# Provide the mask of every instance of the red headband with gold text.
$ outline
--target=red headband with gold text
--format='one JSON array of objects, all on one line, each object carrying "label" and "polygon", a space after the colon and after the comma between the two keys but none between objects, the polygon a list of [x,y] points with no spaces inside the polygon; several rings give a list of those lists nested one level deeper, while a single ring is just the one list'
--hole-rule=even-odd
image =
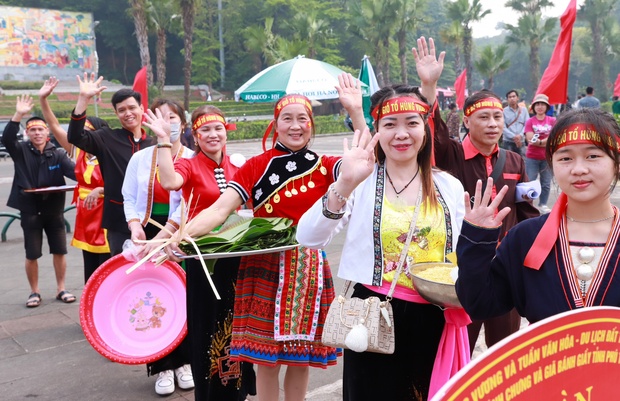
[{"label": "red headband with gold text", "polygon": [[47,129],[48,127],[45,121],[37,119],[36,119],[28,122],[26,126],[26,130],[30,129],[34,127],[42,127]]},{"label": "red headband with gold text", "polygon": [[226,131],[232,131],[236,130],[236,124],[227,123],[225,119],[221,115],[212,113],[210,114],[204,114],[199,116],[194,122],[192,126],[193,130],[196,131],[201,127],[207,124],[218,122],[225,126]]},{"label": "red headband with gold text", "polygon": [[[282,110],[287,106],[295,104],[299,104],[303,105],[311,120],[312,120],[312,106],[310,100],[306,97],[302,95],[287,95],[279,100],[276,104],[274,110],[274,119],[270,123],[267,128],[263,136],[262,145],[264,151],[266,151],[266,143],[267,139],[271,133],[276,122]],[[272,146],[275,145],[276,140],[278,135],[277,131],[275,131],[272,140]],[[309,121],[308,122],[308,128],[312,128],[312,121]]]},{"label": "red headband with gold text", "polygon": [[487,97],[489,98],[484,98],[476,102],[470,106],[465,109],[464,114],[465,116],[469,116],[475,112],[479,110],[486,109],[495,109],[499,110],[503,112],[503,107],[501,102],[497,99],[492,97]]},{"label": "red headband with gold text", "polygon": [[408,113],[418,113],[422,115],[426,115],[430,109],[427,104],[413,97],[398,97],[386,101],[374,109],[371,114],[375,121],[378,121],[379,117],[383,118],[383,117],[395,114]]},{"label": "red headband with gold text", "polygon": [[593,144],[597,146],[610,148],[620,150],[617,145],[613,142],[612,138],[608,136],[603,136],[597,132],[593,125],[579,123],[571,125],[564,129],[557,140],[557,149],[570,145],[577,144]]}]

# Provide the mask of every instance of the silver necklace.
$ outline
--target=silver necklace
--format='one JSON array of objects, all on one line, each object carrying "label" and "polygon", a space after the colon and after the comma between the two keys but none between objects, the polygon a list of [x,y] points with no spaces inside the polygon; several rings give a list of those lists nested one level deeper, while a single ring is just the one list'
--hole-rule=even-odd
[{"label": "silver necklace", "polygon": [[605,221],[610,219],[614,217],[614,213],[610,216],[599,219],[593,220],[578,220],[571,217],[567,215],[567,219],[572,222],[583,223],[595,223]]}]

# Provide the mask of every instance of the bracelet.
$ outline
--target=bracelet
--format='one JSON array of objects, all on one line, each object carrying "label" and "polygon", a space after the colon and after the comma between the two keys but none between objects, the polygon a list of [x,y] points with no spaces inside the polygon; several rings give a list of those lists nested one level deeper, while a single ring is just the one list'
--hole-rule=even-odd
[{"label": "bracelet", "polygon": [[345,197],[338,193],[335,188],[335,183],[332,183],[327,190],[333,192],[339,202],[345,203],[347,202],[349,198],[347,197]]},{"label": "bracelet", "polygon": [[157,143],[156,147],[159,148],[170,148],[170,149],[172,148],[172,144],[170,143]]},{"label": "bracelet", "polygon": [[338,212],[332,212],[332,211],[328,209],[327,205],[328,199],[328,193],[326,193],[322,198],[322,212],[325,217],[332,220],[337,220],[341,219],[344,215],[344,211]]}]

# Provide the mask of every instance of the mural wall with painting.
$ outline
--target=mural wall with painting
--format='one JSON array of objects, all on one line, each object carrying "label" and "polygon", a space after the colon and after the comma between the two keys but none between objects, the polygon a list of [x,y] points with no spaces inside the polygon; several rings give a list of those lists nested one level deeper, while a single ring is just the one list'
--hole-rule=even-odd
[{"label": "mural wall with painting", "polygon": [[53,75],[64,75],[69,72],[72,77],[76,74],[76,70],[92,71],[96,64],[93,18],[92,14],[88,13],[41,9],[0,6],[0,72],[4,74],[3,79],[18,79],[34,73],[33,80],[42,79],[44,74]]}]

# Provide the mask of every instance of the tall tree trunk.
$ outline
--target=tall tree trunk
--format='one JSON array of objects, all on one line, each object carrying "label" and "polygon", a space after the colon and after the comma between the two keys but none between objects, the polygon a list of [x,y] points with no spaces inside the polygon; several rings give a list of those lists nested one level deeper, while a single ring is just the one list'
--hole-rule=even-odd
[{"label": "tall tree trunk", "polygon": [[465,27],[463,34],[463,51],[465,68],[467,69],[466,76],[466,87],[470,96],[472,93],[472,84],[471,79],[472,75],[471,56],[472,31],[470,27]]},{"label": "tall tree trunk", "polygon": [[458,77],[462,71],[462,67],[460,57],[461,53],[460,48],[457,44],[454,50],[454,69],[457,74]]},{"label": "tall tree trunk", "polygon": [[489,75],[487,83],[488,87],[487,89],[491,91],[493,88],[494,83],[494,79],[493,75]]},{"label": "tall tree trunk", "polygon": [[184,36],[184,65],[183,69],[184,75],[184,107],[187,111],[189,108],[189,99],[191,78],[192,66],[192,45],[194,25],[194,17],[196,6],[196,0],[181,0],[180,2],[182,13]]},{"label": "tall tree trunk", "polygon": [[397,37],[399,49],[399,53],[398,55],[400,60],[401,74],[401,82],[406,85],[408,84],[407,66],[407,62],[406,58],[407,56],[406,35],[406,31],[402,30],[397,33]]},{"label": "tall tree trunk", "polygon": [[604,52],[602,40],[601,25],[599,20],[590,21],[593,45],[592,54],[592,80],[593,84],[591,86],[598,85],[595,88],[598,97],[604,101],[608,98],[607,91],[607,80],[605,72],[606,68],[606,61],[604,58]]},{"label": "tall tree trunk", "polygon": [[390,85],[391,83],[390,70],[390,57],[389,52],[390,38],[386,36],[383,40],[383,46],[385,61],[384,79],[386,85]]},{"label": "tall tree trunk", "polygon": [[530,44],[530,57],[529,55],[530,63],[530,73],[532,88],[532,94],[537,90],[540,79],[540,70],[539,43],[536,41],[531,41]]},{"label": "tall tree trunk", "polygon": [[153,82],[153,74],[148,43],[148,32],[146,12],[146,0],[131,0],[132,13],[134,21],[136,38],[138,42],[141,61],[141,66],[147,66],[147,84],[150,86]]},{"label": "tall tree trunk", "polygon": [[166,33],[165,29],[159,28],[157,31],[156,59],[157,73],[157,87],[160,93],[163,93],[166,77]]}]

